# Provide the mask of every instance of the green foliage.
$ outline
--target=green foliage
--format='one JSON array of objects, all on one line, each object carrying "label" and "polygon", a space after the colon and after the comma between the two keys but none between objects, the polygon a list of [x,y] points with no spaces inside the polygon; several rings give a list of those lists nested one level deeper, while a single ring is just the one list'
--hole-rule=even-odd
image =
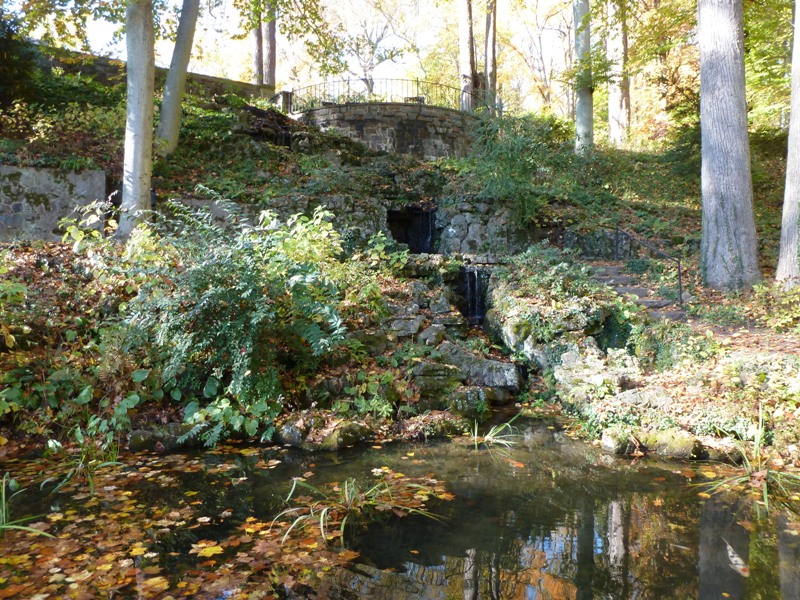
[{"label": "green foliage", "polygon": [[472,147],[472,157],[467,170],[473,173],[482,185],[480,196],[514,201],[521,222],[535,222],[540,211],[551,202],[566,197],[573,186],[567,177],[574,160],[574,153],[569,146],[574,137],[570,124],[553,116],[526,115],[521,117],[482,118],[475,132],[475,140]]},{"label": "green foliage", "polygon": [[[63,459],[62,466],[65,472],[50,493],[55,493],[63,487],[73,481],[85,481],[89,488],[90,494],[95,494],[95,478],[97,470],[122,464],[116,461],[118,451],[115,441],[113,429],[108,429],[108,423],[96,415],[92,415],[85,429],[80,426],[73,427],[69,434],[77,446],[77,452],[67,452],[59,441],[52,439],[47,442],[47,454]],[[42,488],[57,479],[49,478],[41,483]],[[106,433],[112,434],[107,437]]]},{"label": "green foliage", "polygon": [[0,17],[0,108],[10,105],[14,100],[31,98],[34,88],[33,80],[38,68],[37,61],[38,53],[32,45],[24,41],[20,35],[20,22],[15,18],[8,18],[4,13]]},{"label": "green foliage", "polygon": [[379,418],[389,418],[394,412],[394,405],[388,398],[388,390],[395,380],[395,375],[392,371],[374,372],[368,373],[360,369],[353,380],[344,389],[345,397],[338,400],[334,403],[333,408],[337,413],[346,415],[352,411],[360,415],[370,414]]},{"label": "green foliage", "polygon": [[285,224],[278,223],[271,213],[264,213],[258,225],[247,224],[232,204],[217,199],[218,205],[228,211],[228,226],[217,223],[208,210],[191,210],[179,204],[169,204],[173,216],[160,222],[155,229],[162,250],[161,257],[131,266],[145,282],[130,305],[126,321],[132,329],[131,344],[144,351],[152,345],[150,359],[159,365],[164,391],[179,390],[179,398],[195,400],[186,409],[186,420],[197,425],[192,435],[201,432],[206,442],[212,444],[228,432],[245,432],[251,436],[259,429],[269,428],[282,403],[279,373],[287,367],[301,372],[314,367],[319,359],[342,341],[344,328],[337,309],[339,299],[337,284],[327,274],[335,269],[340,248],[339,239],[328,220],[331,216],[318,209],[312,217],[294,216]]},{"label": "green foliage", "polygon": [[638,324],[633,326],[629,340],[628,345],[632,352],[644,364],[648,364],[659,370],[665,370],[677,365],[685,359],[700,361],[708,360],[718,352],[719,346],[709,331],[706,335],[700,335],[685,324],[666,320],[653,324]]}]

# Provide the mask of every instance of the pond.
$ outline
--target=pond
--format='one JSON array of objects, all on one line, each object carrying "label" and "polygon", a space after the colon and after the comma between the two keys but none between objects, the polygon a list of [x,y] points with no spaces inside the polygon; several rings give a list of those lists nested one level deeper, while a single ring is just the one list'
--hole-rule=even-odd
[{"label": "pond", "polygon": [[[572,440],[555,426],[534,422],[520,426],[514,447],[477,448],[467,438],[426,444],[393,444],[332,454],[310,454],[288,449],[231,445],[204,453],[124,455],[124,464],[94,472],[95,494],[76,476],[55,493],[38,492],[42,476],[54,466],[43,460],[8,461],[2,466],[29,487],[11,501],[12,518],[40,514],[26,524],[54,535],[54,539],[9,529],[0,540],[0,598],[272,598],[491,599],[800,598],[800,518],[774,505],[769,512],[751,499],[731,494],[708,495],[700,484],[720,478],[728,467],[707,464],[624,460],[604,455],[592,445]],[[367,486],[385,473],[435,477],[453,496],[449,501],[430,498],[426,507],[437,519],[413,514],[401,517],[390,512],[376,523],[348,525],[342,538],[326,543],[296,527],[287,541],[269,533],[273,518],[283,510],[294,476],[318,487],[355,477]]]}]

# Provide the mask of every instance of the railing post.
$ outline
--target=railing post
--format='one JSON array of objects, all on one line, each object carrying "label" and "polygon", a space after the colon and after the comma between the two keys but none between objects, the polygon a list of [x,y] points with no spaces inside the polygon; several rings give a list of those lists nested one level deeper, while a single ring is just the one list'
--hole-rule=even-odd
[{"label": "railing post", "polygon": [[682,275],[681,262],[679,258],[677,259],[678,273],[678,284],[679,300],[679,304],[682,308],[683,305],[682,290]]},{"label": "railing post", "polygon": [[620,231],[618,222],[615,227],[614,248],[614,261],[619,260],[619,237]]}]

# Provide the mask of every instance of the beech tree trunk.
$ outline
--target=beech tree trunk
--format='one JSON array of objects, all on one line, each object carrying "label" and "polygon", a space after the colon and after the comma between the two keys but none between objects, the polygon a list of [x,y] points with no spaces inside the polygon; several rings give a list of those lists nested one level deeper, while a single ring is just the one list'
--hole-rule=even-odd
[{"label": "beech tree trunk", "polygon": [[575,144],[576,152],[584,155],[593,149],[593,90],[591,66],[591,42],[589,13],[590,15],[590,5],[589,0],[573,0],[573,7],[575,34],[575,56],[577,67],[575,118],[576,126],[576,140]]},{"label": "beech tree trunk", "polygon": [[607,42],[607,58],[614,66],[615,75],[609,80],[608,94],[609,142],[616,147],[622,147],[626,142],[630,116],[630,86],[628,77],[626,73],[627,63],[627,29],[624,0],[609,0],[608,7],[610,26],[609,36]]},{"label": "beech tree trunk", "polygon": [[277,59],[276,32],[276,21],[277,15],[274,3],[267,1],[267,11],[266,20],[264,23],[264,34],[263,83],[274,88],[276,84],[276,65]]},{"label": "beech tree trunk", "polygon": [[253,77],[252,82],[257,85],[261,85],[264,80],[264,58],[263,43],[262,22],[260,14],[256,18],[256,23],[251,33],[253,44]]},{"label": "beech tree trunk", "polygon": [[152,172],[154,96],[154,33],[152,0],[128,0],[126,12],[127,84],[126,127],[124,153],[122,211],[118,232],[119,238],[126,240],[140,219],[139,211],[148,209],[150,205],[150,193]]},{"label": "beech tree trunk", "polygon": [[789,124],[787,167],[783,207],[780,248],[776,279],[789,289],[800,285],[800,146],[800,75],[800,36],[797,32],[800,25],[800,7],[795,6],[795,24],[792,54],[791,91],[791,102]]},{"label": "beech tree trunk", "polygon": [[180,127],[182,102],[184,95],[188,66],[190,58],[199,10],[199,0],[183,0],[180,16],[175,45],[164,89],[156,145],[157,151],[160,156],[167,156],[175,150],[178,143]]},{"label": "beech tree trunk", "polygon": [[459,0],[460,4],[458,17],[459,35],[459,66],[462,81],[461,110],[469,111],[473,110],[473,96],[476,72],[476,64],[474,50],[474,39],[472,21],[472,0]]},{"label": "beech tree trunk", "polygon": [[702,189],[703,211],[701,257],[704,276],[707,284],[715,289],[732,290],[748,288],[761,279],[757,256],[756,234],[752,204],[752,187],[745,88],[742,0],[698,0],[701,89],[701,103]]},{"label": "beech tree trunk", "polygon": [[492,113],[497,104],[497,77],[496,34],[497,4],[496,0],[487,0],[486,13],[485,57],[485,87],[486,103]]}]

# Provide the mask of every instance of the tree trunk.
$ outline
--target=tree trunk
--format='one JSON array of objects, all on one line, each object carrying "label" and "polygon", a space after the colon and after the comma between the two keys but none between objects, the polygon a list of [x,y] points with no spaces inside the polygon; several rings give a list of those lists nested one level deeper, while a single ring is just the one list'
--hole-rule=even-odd
[{"label": "tree trunk", "polygon": [[276,22],[277,16],[275,4],[267,1],[267,19],[264,23],[264,52],[263,83],[274,88],[276,84],[276,64],[277,56],[276,33]]},{"label": "tree trunk", "polygon": [[800,146],[800,75],[800,36],[797,32],[800,25],[800,11],[796,6],[792,56],[791,91],[787,164],[783,209],[780,248],[776,279],[789,289],[800,285]]},{"label": "tree trunk", "polygon": [[154,96],[154,33],[152,0],[128,0],[126,13],[127,87],[126,126],[123,174],[122,213],[117,234],[121,239],[126,240],[140,219],[138,212],[149,208],[152,169]]},{"label": "tree trunk", "polygon": [[459,66],[462,82],[461,109],[470,112],[473,108],[473,93],[476,73],[474,47],[474,39],[472,23],[472,5],[471,0],[459,0],[460,4],[459,15]]},{"label": "tree trunk", "polygon": [[167,156],[175,150],[178,144],[181,116],[181,109],[184,93],[188,67],[199,10],[199,0],[183,0],[176,40],[170,66],[165,84],[161,108],[156,147],[160,156]]},{"label": "tree trunk", "polygon": [[253,44],[253,77],[252,82],[257,85],[263,84],[264,80],[264,55],[263,46],[262,23],[261,15],[256,16],[256,23],[251,33]]},{"label": "tree trunk", "polygon": [[607,58],[613,66],[615,73],[609,82],[608,91],[609,137],[610,143],[618,148],[626,143],[630,114],[630,86],[628,77],[626,73],[627,65],[627,29],[624,0],[609,0],[608,7],[610,30],[607,45]]},{"label": "tree trunk", "polygon": [[576,130],[576,140],[575,144],[576,152],[584,155],[593,149],[593,90],[591,66],[591,51],[590,22],[589,18],[590,10],[589,0],[573,0],[574,25],[575,29],[575,50],[577,70],[575,114]]},{"label": "tree trunk", "polygon": [[497,79],[496,34],[497,4],[496,0],[487,0],[486,15],[485,58],[485,93],[487,105],[492,113],[497,104]]},{"label": "tree trunk", "polygon": [[742,0],[699,0],[698,7],[701,89],[701,131],[702,165],[701,171],[703,211],[701,259],[706,284],[716,289],[729,290],[748,288],[761,278],[757,256],[756,236],[752,203],[752,188],[745,89]]}]

